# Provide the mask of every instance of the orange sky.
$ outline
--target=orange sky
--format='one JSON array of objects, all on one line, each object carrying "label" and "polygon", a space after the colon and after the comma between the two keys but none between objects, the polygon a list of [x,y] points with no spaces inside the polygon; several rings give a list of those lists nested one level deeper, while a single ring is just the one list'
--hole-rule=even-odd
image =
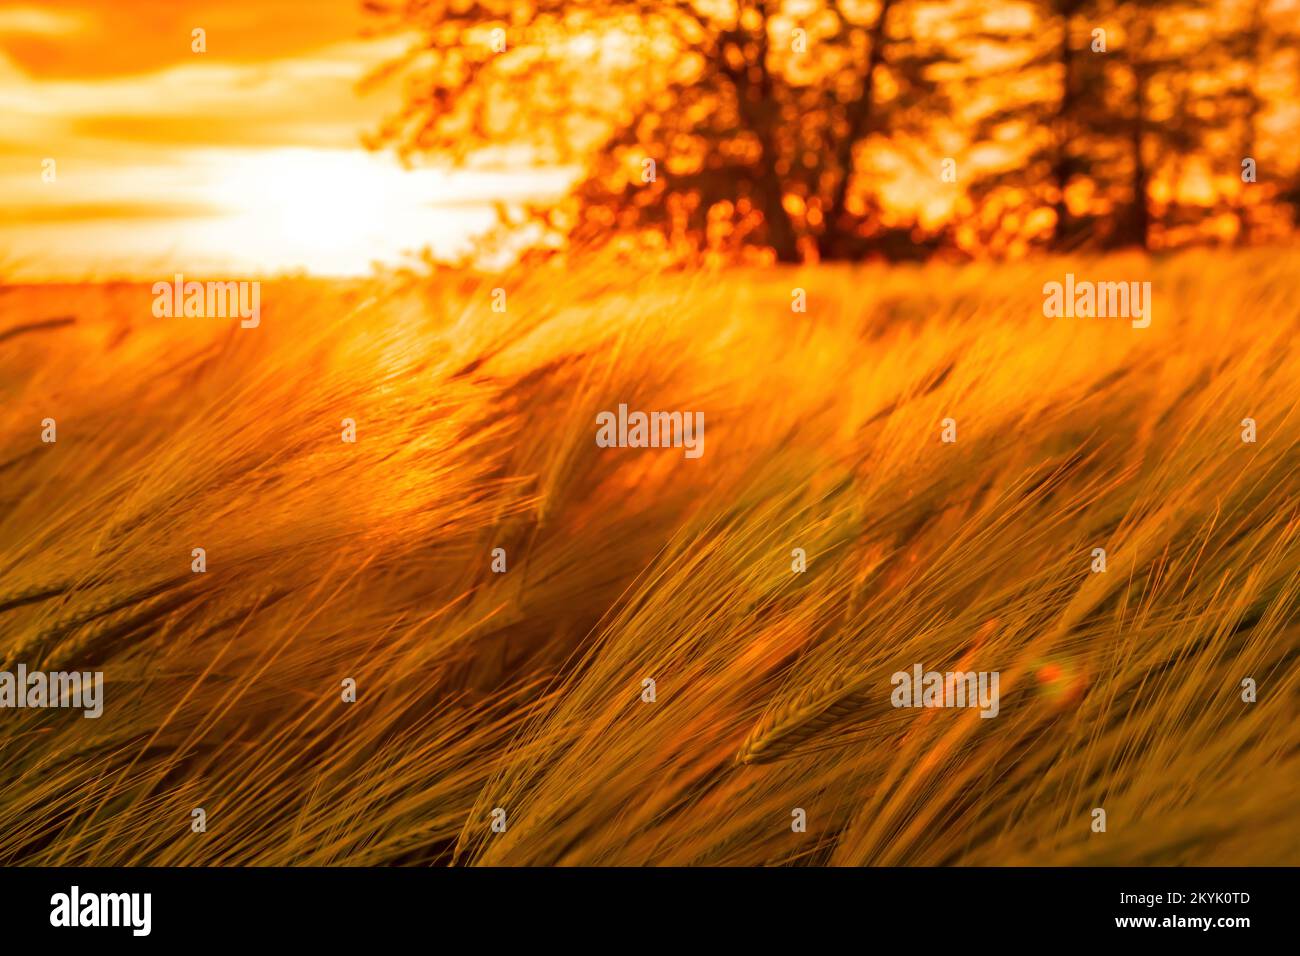
[{"label": "orange sky", "polygon": [[[0,275],[13,279],[152,278],[178,269],[245,275],[305,269],[317,274],[364,275],[371,261],[400,262],[403,252],[427,245],[447,253],[492,221],[491,201],[554,193],[569,182],[563,171],[446,173],[430,169],[404,172],[394,159],[360,149],[359,138],[396,106],[398,91],[389,87],[362,96],[355,87],[365,72],[404,49],[404,38],[367,38],[358,0],[43,0],[0,5]],[[207,53],[191,52],[191,30],[205,29]],[[54,182],[43,181],[44,160],[55,159]]]}]

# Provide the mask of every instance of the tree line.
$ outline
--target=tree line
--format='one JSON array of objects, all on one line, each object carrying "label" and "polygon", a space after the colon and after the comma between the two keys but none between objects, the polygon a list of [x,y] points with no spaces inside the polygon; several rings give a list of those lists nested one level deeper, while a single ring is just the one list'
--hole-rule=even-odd
[{"label": "tree line", "polygon": [[532,223],[548,241],[657,247],[674,254],[755,257],[779,261],[1021,255],[1033,250],[1164,249],[1196,243],[1271,242],[1290,236],[1300,215],[1300,158],[1293,146],[1300,131],[1300,3],[1295,0],[861,0],[410,0],[400,3],[367,4],[383,26],[418,36],[407,55],[384,68],[407,84],[403,108],[377,128],[371,145],[396,148],[405,156],[469,165],[509,160],[581,170],[567,197],[504,216],[510,226]]}]

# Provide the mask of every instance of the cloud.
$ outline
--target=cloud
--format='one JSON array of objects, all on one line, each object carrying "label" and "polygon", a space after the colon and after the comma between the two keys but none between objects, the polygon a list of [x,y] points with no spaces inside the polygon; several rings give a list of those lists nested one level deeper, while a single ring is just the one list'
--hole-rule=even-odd
[{"label": "cloud", "polygon": [[6,35],[6,52],[24,73],[36,79],[97,78],[155,72],[176,64],[192,61],[197,55],[191,51],[191,30],[200,27],[207,32],[207,59],[249,63],[291,57],[355,37],[373,23],[354,0],[262,0],[242,5],[221,0],[43,0],[40,6],[26,5],[0,9],[0,32]]},{"label": "cloud", "polygon": [[191,219],[223,215],[226,211],[214,203],[192,202],[185,203],[148,201],[103,201],[72,203],[32,203],[24,205],[6,205],[0,213],[0,222],[43,223],[88,222],[108,220],[142,220]]},{"label": "cloud", "polygon": [[[90,271],[140,275],[164,261],[243,270],[252,273],[299,267],[323,274],[359,274],[374,259],[396,261],[404,251],[429,245],[451,250],[494,221],[493,203],[564,191],[574,174],[571,170],[453,173],[431,170],[404,171],[393,157],[361,150],[360,138],[401,105],[400,81],[392,78],[359,91],[359,82],[382,64],[406,52],[412,36],[358,37],[362,17],[354,0],[305,4],[295,0],[264,0],[248,5],[207,2],[50,2],[45,6],[0,9],[0,116],[0,244],[26,257],[33,277]],[[189,30],[196,25],[207,30],[208,54],[190,53]],[[57,161],[57,178],[47,182],[41,176],[45,158]]]},{"label": "cloud", "polygon": [[17,37],[67,37],[89,30],[91,19],[84,13],[69,10],[61,11],[33,7],[0,8],[0,36]]},{"label": "cloud", "polygon": [[200,60],[173,65],[151,74],[137,74],[93,80],[81,79],[34,80],[0,61],[0,108],[6,116],[5,138],[44,142],[47,153],[72,140],[93,140],[165,145],[283,145],[352,146],[386,111],[396,107],[398,92],[390,83],[359,94],[357,84],[370,70],[403,49],[404,40],[390,38],[382,40],[345,41],[301,57],[247,64]]}]

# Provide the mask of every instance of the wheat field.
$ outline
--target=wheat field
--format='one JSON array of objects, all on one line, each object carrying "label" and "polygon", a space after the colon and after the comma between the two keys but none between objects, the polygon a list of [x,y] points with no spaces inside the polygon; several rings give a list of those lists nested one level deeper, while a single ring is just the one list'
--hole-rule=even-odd
[{"label": "wheat field", "polygon": [[[607,262],[512,271],[511,276],[266,281],[259,328],[219,319],[154,319],[148,285],[11,286],[0,289],[0,656],[3,666],[104,672],[104,716],[57,710],[0,710],[0,865],[1106,865],[1300,864],[1300,449],[1300,253],[1256,250],[988,264],[641,273]],[[1043,317],[1042,284],[1066,274],[1153,282],[1153,323]],[[1001,713],[892,708],[890,674],[913,666],[999,671]],[[705,452],[596,447],[594,416],[617,406],[704,412]],[[57,442],[41,442],[44,418],[57,420]],[[806,290],[807,313],[791,312],[794,288]],[[356,422],[356,443],[340,440],[343,419]],[[494,287],[507,292],[506,312],[491,310]],[[1257,422],[1257,442],[1242,441],[1243,419]],[[206,550],[206,572],[190,569],[195,547]]]}]

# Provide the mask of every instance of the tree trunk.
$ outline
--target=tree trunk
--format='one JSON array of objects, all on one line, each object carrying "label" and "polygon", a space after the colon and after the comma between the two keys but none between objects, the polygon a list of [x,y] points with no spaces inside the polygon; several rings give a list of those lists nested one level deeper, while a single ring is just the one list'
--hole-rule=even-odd
[{"label": "tree trunk", "polygon": [[1146,127],[1147,85],[1149,78],[1143,64],[1137,63],[1134,68],[1134,114],[1131,126],[1131,146],[1133,169],[1131,180],[1132,203],[1129,226],[1124,237],[1128,244],[1136,245],[1145,250],[1149,248],[1150,228],[1150,217],[1148,203],[1150,172],[1146,163],[1143,149]]},{"label": "tree trunk", "polygon": [[1072,163],[1069,154],[1073,113],[1076,107],[1076,96],[1074,70],[1074,51],[1071,45],[1072,10],[1063,11],[1062,38],[1059,53],[1059,61],[1063,69],[1062,94],[1054,125],[1055,152],[1052,169],[1052,179],[1057,193],[1054,209],[1056,216],[1051,243],[1054,248],[1060,248],[1067,243],[1067,224],[1068,208],[1065,198],[1065,191],[1071,177]]},{"label": "tree trunk", "polygon": [[756,170],[757,186],[761,194],[757,203],[763,214],[768,243],[774,251],[778,262],[797,263],[801,261],[796,232],[792,221],[783,204],[784,186],[778,169],[779,151],[775,133],[780,121],[779,104],[776,100],[767,61],[769,44],[767,32],[768,14],[767,0],[761,0],[756,8],[762,16],[757,39],[758,51],[753,64],[758,74],[758,83],[754,82],[747,68],[734,69],[726,59],[725,50],[727,42],[736,43],[743,49],[748,38],[742,28],[724,33],[718,43],[717,61],[721,70],[730,80],[736,95],[740,118],[759,141],[761,151]]},{"label": "tree trunk", "polygon": [[[1260,63],[1266,59],[1265,42],[1264,5],[1263,0],[1255,0],[1251,10],[1251,18],[1247,33],[1250,44],[1247,111],[1244,119],[1243,144],[1241,150],[1241,158],[1251,157],[1257,159],[1255,148],[1262,101],[1259,93]],[[1240,245],[1249,245],[1252,239],[1251,207],[1246,201],[1247,189],[1243,189],[1240,195],[1237,213],[1239,228],[1236,242]]]},{"label": "tree trunk", "polygon": [[762,194],[762,206],[768,241],[775,253],[777,261],[784,263],[797,263],[801,261],[794,226],[783,204],[783,186],[772,162],[767,159],[768,148],[765,143],[759,183]]},{"label": "tree trunk", "polygon": [[853,174],[853,148],[868,132],[872,115],[875,73],[878,66],[882,63],[888,16],[895,0],[881,0],[881,9],[872,27],[860,95],[846,108],[849,127],[847,134],[836,146],[836,165],[839,172],[839,178],[824,216],[825,226],[819,241],[819,250],[823,259],[837,258],[843,241],[852,226],[847,220],[846,204]]}]

